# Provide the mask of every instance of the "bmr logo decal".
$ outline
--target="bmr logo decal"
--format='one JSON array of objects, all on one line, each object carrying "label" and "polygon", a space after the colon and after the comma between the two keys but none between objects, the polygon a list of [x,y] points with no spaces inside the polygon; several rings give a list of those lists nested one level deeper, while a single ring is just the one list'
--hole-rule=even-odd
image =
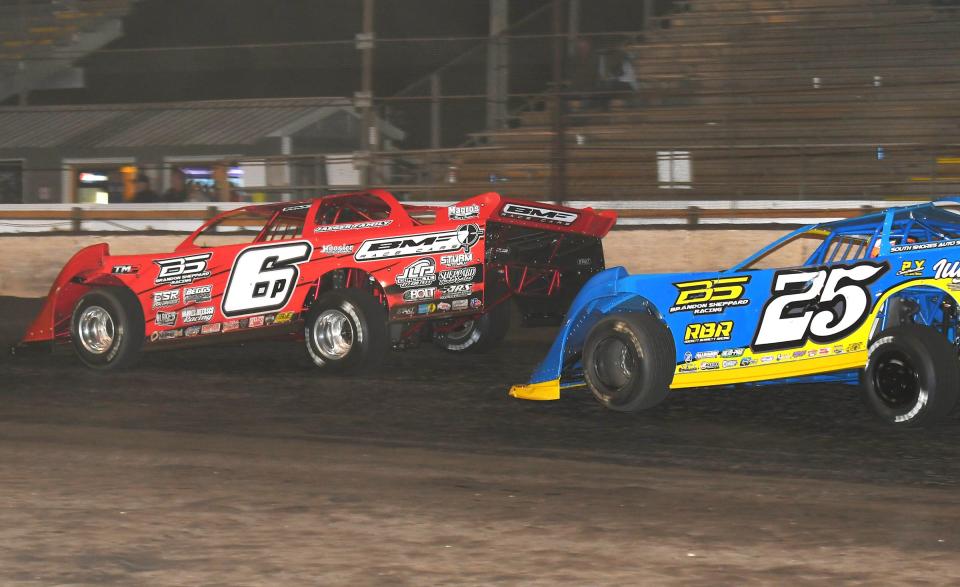
[{"label": "bmr logo decal", "polygon": [[460,250],[467,254],[483,235],[483,229],[476,224],[462,225],[455,230],[365,240],[358,249],[354,256],[357,261],[364,261],[448,252]]},{"label": "bmr logo decal", "polygon": [[565,225],[569,225],[576,221],[579,215],[577,213],[543,208],[533,206],[508,203],[503,208],[501,214],[505,216],[541,222]]}]

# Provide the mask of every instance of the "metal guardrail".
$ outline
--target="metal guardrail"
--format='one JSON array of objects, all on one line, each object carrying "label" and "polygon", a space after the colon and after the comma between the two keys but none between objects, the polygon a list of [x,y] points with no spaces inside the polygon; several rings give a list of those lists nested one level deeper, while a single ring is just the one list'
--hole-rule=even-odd
[{"label": "metal guardrail", "polygon": [[[694,228],[698,227],[729,228],[765,225],[801,225],[855,216],[892,205],[889,201],[836,200],[832,201],[734,200],[716,201],[642,201],[566,201],[567,206],[616,211],[619,217],[617,228],[657,227]],[[185,204],[120,204],[108,205],[86,204],[80,205],[62,204],[0,205],[0,234],[53,234],[91,232],[190,232],[221,211],[247,205],[240,203],[189,203]],[[416,205],[450,205],[453,201],[417,201]],[[902,201],[895,204],[917,203],[913,201]]]}]

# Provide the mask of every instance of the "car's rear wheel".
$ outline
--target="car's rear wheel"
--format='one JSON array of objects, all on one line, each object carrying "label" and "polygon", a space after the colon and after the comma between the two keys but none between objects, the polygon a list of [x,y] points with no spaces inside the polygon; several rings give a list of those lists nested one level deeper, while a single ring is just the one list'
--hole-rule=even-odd
[{"label": "car's rear wheel", "polygon": [[588,334],[582,360],[585,379],[592,393],[605,406],[613,410],[626,412],[647,409],[659,404],[667,396],[675,367],[675,347],[670,333],[662,323],[651,315],[629,313],[611,315],[599,321]]},{"label": "car's rear wheel", "polygon": [[145,327],[142,310],[135,295],[127,289],[116,287],[106,287],[92,290],[82,296],[74,307],[71,322],[71,338],[77,355],[84,364],[93,369],[102,370],[120,369],[132,365],[137,359],[144,340]]},{"label": "car's rear wheel", "polygon": [[509,300],[496,305],[483,314],[468,320],[452,319],[437,322],[433,334],[433,341],[438,347],[451,352],[483,352],[493,349],[502,342],[509,330],[511,322],[511,308]]},{"label": "car's rear wheel", "polygon": [[946,418],[955,406],[960,395],[960,368],[955,347],[941,334],[932,328],[912,323],[883,330],[869,347],[868,360],[861,379],[864,400],[883,421],[900,427],[929,425]]},{"label": "car's rear wheel", "polygon": [[305,336],[308,355],[314,364],[327,372],[346,374],[375,371],[380,365],[389,348],[390,343],[386,323],[386,312],[381,303],[370,293],[354,289],[337,289],[323,294],[312,304],[305,321]]}]

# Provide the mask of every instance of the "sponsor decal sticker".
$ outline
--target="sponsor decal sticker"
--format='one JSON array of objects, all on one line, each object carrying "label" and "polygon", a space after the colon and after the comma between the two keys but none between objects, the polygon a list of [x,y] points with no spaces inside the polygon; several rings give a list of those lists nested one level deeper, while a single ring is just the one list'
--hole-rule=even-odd
[{"label": "sponsor decal sticker", "polygon": [[955,261],[951,262],[946,259],[941,259],[934,264],[933,268],[935,272],[934,279],[952,279],[948,286],[949,289],[955,291],[960,290],[960,261]]},{"label": "sponsor decal sticker", "polygon": [[295,314],[295,313],[291,311],[281,312],[276,315],[275,323],[280,324],[291,322]]},{"label": "sponsor decal sticker", "polygon": [[441,286],[444,285],[454,284],[468,282],[472,282],[477,273],[477,266],[471,266],[458,269],[454,269],[440,272],[438,276],[438,281]]},{"label": "sponsor decal sticker", "polygon": [[212,298],[212,285],[203,285],[205,286],[187,287],[183,288],[183,300],[184,304],[210,301]]},{"label": "sponsor decal sticker", "polygon": [[395,310],[395,315],[399,317],[412,317],[415,313],[415,307],[411,306],[405,306],[407,307],[402,307]]},{"label": "sponsor decal sticker", "polygon": [[152,308],[154,309],[178,305],[180,297],[180,289],[172,289],[174,290],[157,291],[152,294]]},{"label": "sponsor decal sticker", "polygon": [[112,267],[111,272],[113,274],[134,274],[139,272],[139,265],[116,265]]},{"label": "sponsor decal sticker", "polygon": [[685,364],[681,364],[677,370],[681,373],[688,373],[697,371],[697,366],[691,363],[687,363]]},{"label": "sponsor decal sticker", "polygon": [[475,309],[478,308],[482,307],[483,303],[479,298],[471,298],[470,301],[470,307]]},{"label": "sponsor decal sticker", "polygon": [[265,322],[265,317],[262,315],[258,316],[253,316],[248,319],[248,327],[250,328],[263,327]]},{"label": "sponsor decal sticker", "polygon": [[207,262],[213,253],[200,254],[153,261],[160,269],[154,283],[159,284],[177,285],[191,283],[198,279],[209,277],[210,273],[207,269]]},{"label": "sponsor decal sticker", "polygon": [[733,326],[733,321],[723,321],[721,322],[709,322],[689,324],[685,329],[684,342],[688,344],[706,342],[725,341],[730,340]]},{"label": "sponsor decal sticker", "polygon": [[196,336],[200,334],[201,327],[199,326],[192,326],[184,329],[184,335],[188,337]]},{"label": "sponsor decal sticker", "polygon": [[535,206],[508,203],[503,208],[501,212],[502,216],[546,223],[564,225],[569,225],[576,221],[579,215],[576,213],[565,211],[549,209]]},{"label": "sponsor decal sticker", "polygon": [[698,352],[693,356],[696,360],[717,358],[719,355],[719,351],[701,351],[703,352]]},{"label": "sponsor decal sticker", "polygon": [[175,326],[177,319],[177,311],[169,312],[165,312],[161,311],[156,313],[155,320],[155,324],[158,326]]},{"label": "sponsor decal sticker", "polygon": [[354,244],[341,244],[337,245],[331,244],[321,245],[321,253],[329,255],[348,255],[353,253],[355,248]]},{"label": "sponsor decal sticker", "polygon": [[181,316],[183,324],[189,324],[201,322],[208,322],[213,319],[214,311],[214,306],[208,306],[206,307],[198,307],[186,308],[181,311]]},{"label": "sponsor decal sticker", "polygon": [[446,299],[467,296],[472,293],[472,283],[464,283],[460,284],[451,285],[440,288],[440,299]]},{"label": "sponsor decal sticker", "polygon": [[461,225],[454,230],[390,237],[384,237],[364,240],[354,255],[354,259],[358,261],[365,261],[450,252],[461,250],[465,253],[469,253],[472,247],[479,242],[483,235],[483,229],[475,224]]},{"label": "sponsor decal sticker", "polygon": [[714,361],[715,362],[709,362],[701,363],[700,369],[705,371],[708,370],[714,370],[719,369],[719,363]]},{"label": "sponsor decal sticker", "polygon": [[720,355],[722,358],[739,357],[743,355],[745,350],[744,348],[735,348],[733,349],[726,349],[721,351]]},{"label": "sponsor decal sticker", "polygon": [[451,309],[451,304],[446,302],[441,302],[437,304],[437,307],[438,311],[450,311]]},{"label": "sponsor decal sticker", "polygon": [[737,365],[737,361],[735,360],[724,360],[722,364],[723,369],[724,368],[729,368],[733,367]]},{"label": "sponsor decal sticker", "polygon": [[201,327],[201,334],[210,334],[217,333],[221,331],[221,323],[216,323],[214,324],[206,324]]},{"label": "sponsor decal sticker", "polygon": [[752,358],[748,357],[743,357],[740,362],[740,366],[748,366],[752,364],[754,362]]},{"label": "sponsor decal sticker", "polygon": [[406,267],[401,273],[396,276],[395,281],[396,285],[402,288],[411,288],[424,287],[433,285],[436,279],[436,262],[431,258],[423,258],[415,261]]},{"label": "sponsor decal sticker", "polygon": [[447,267],[459,267],[473,263],[473,257],[472,253],[459,253],[461,254],[448,255],[444,255],[440,257],[441,264]]},{"label": "sponsor decal sticker", "polygon": [[465,220],[477,218],[479,215],[480,209],[480,205],[469,205],[465,206],[448,206],[448,217],[452,220]]},{"label": "sponsor decal sticker", "polygon": [[182,329],[178,329],[174,330],[163,331],[154,334],[158,334],[158,340],[168,340],[177,338],[183,335]]},{"label": "sponsor decal sticker", "polygon": [[864,344],[861,342],[855,342],[857,343],[852,343],[847,346],[846,352],[857,352],[863,350]]},{"label": "sponsor decal sticker", "polygon": [[761,363],[768,363],[773,361],[774,357],[772,355],[763,356],[760,360]]},{"label": "sponsor decal sticker", "polygon": [[369,221],[352,223],[317,226],[314,231],[318,233],[375,228],[380,228],[388,226],[394,221],[390,219],[385,220]]},{"label": "sponsor decal sticker", "polygon": [[921,276],[925,268],[925,260],[906,260],[901,263],[900,269],[897,273],[898,276]]},{"label": "sponsor decal sticker", "polygon": [[458,311],[468,309],[468,304],[469,306],[468,300],[464,299],[457,300],[453,300],[452,305],[452,310]]},{"label": "sponsor decal sticker", "polygon": [[304,203],[302,204],[293,205],[282,208],[282,212],[286,212],[310,209],[311,203]]},{"label": "sponsor decal sticker", "polygon": [[748,299],[741,298],[745,292],[744,285],[750,282],[750,276],[737,276],[706,280],[702,280],[674,283],[678,291],[678,297],[668,312],[692,311],[695,315],[721,313],[728,307],[746,305],[750,303]]},{"label": "sponsor decal sticker", "polygon": [[894,246],[890,249],[892,253],[936,249],[960,245],[960,240],[948,240],[942,241]]},{"label": "sponsor decal sticker", "polygon": [[436,305],[432,303],[426,304],[420,304],[417,308],[417,314],[429,314],[434,313],[437,309]]},{"label": "sponsor decal sticker", "polygon": [[403,299],[408,302],[413,301],[417,301],[431,299],[435,298],[436,294],[436,288],[432,287],[427,287],[427,288],[411,289],[403,292]]},{"label": "sponsor decal sticker", "polygon": [[223,322],[222,327],[222,332],[227,332],[237,330],[240,328],[240,320],[231,320],[229,321]]}]

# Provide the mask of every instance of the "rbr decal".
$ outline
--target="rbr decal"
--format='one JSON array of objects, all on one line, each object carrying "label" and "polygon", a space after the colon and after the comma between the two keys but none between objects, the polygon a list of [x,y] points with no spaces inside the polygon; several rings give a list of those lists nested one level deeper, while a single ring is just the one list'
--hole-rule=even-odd
[{"label": "rbr decal", "polygon": [[816,269],[779,271],[774,275],[771,288],[771,297],[764,306],[752,346],[755,350],[768,350],[802,346],[808,339],[820,343],[830,342],[847,336],[862,324],[869,314],[872,302],[868,286],[889,269],[888,263],[863,262],[853,265],[835,265]]},{"label": "rbr decal", "polygon": [[282,309],[288,302],[296,286],[300,273],[297,265],[308,260],[313,252],[312,244],[304,241],[279,244],[259,245],[246,248],[238,254],[232,266],[221,306],[224,315],[230,317]]}]

